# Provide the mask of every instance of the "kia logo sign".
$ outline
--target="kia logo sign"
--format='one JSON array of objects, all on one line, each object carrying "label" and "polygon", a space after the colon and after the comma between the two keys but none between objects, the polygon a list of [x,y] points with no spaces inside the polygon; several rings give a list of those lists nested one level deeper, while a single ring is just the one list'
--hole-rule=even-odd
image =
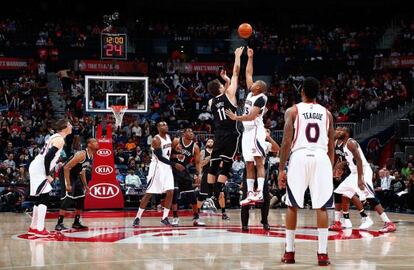
[{"label": "kia logo sign", "polygon": [[114,197],[118,195],[119,191],[119,189],[116,185],[108,183],[101,183],[93,185],[90,189],[90,195],[95,198],[100,199],[109,199]]},{"label": "kia logo sign", "polygon": [[113,172],[113,168],[111,166],[105,165],[100,165],[95,168],[95,172],[98,174],[103,175],[107,175],[112,173]]},{"label": "kia logo sign", "polygon": [[108,149],[107,149],[103,148],[105,149],[100,149],[97,151],[97,155],[101,156],[102,157],[106,157],[111,155],[112,153],[112,151]]}]

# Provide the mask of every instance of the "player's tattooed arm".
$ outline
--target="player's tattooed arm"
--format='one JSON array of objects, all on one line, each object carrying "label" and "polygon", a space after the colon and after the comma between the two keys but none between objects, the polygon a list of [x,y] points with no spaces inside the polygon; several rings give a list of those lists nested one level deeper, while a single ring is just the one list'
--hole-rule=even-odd
[{"label": "player's tattooed arm", "polygon": [[331,161],[332,166],[334,166],[335,154],[335,141],[334,137],[335,135],[335,131],[333,125],[333,118],[331,113],[327,110],[327,115],[329,123],[328,130],[328,155]]},{"label": "player's tattooed arm", "polygon": [[238,87],[238,83],[240,68],[240,62],[241,54],[243,53],[244,47],[240,47],[236,49],[234,53],[235,55],[235,60],[233,68],[233,72],[230,85],[229,86],[226,90],[226,94],[227,94],[231,97],[229,98],[235,97],[236,92]]},{"label": "player's tattooed arm", "polygon": [[85,159],[86,155],[85,151],[79,151],[74,155],[72,159],[68,161],[66,165],[63,167],[64,173],[64,178],[67,192],[71,192],[71,185],[70,172],[73,167],[80,163]]},{"label": "player's tattooed arm", "polygon": [[210,160],[210,156],[206,157],[205,156],[205,151],[207,150],[202,150],[201,153],[201,162],[200,162],[202,167],[207,166],[205,165],[209,164]]},{"label": "player's tattooed arm", "polygon": [[286,173],[285,168],[290,151],[293,137],[293,132],[294,120],[296,117],[297,112],[291,106],[285,113],[285,120],[284,131],[280,152],[279,175],[278,180],[279,184],[279,188],[285,188],[286,186]]},{"label": "player's tattooed arm", "polygon": [[350,151],[356,163],[357,168],[358,180],[358,185],[361,190],[364,190],[365,188],[363,174],[362,160],[358,150],[359,145],[358,144],[355,140],[351,139],[349,139],[347,143],[347,147]]},{"label": "player's tattooed arm", "polygon": [[248,47],[247,51],[248,59],[246,69],[246,84],[248,90],[249,88],[249,91],[253,84],[253,53],[254,55],[253,49],[252,49]]}]

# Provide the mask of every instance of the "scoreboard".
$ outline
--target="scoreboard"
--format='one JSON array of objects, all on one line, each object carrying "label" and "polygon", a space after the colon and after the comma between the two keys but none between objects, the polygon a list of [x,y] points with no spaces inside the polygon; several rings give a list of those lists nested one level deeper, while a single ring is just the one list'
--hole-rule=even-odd
[{"label": "scoreboard", "polygon": [[101,36],[101,59],[119,59],[123,60],[127,59],[127,34],[120,34],[102,33]]}]

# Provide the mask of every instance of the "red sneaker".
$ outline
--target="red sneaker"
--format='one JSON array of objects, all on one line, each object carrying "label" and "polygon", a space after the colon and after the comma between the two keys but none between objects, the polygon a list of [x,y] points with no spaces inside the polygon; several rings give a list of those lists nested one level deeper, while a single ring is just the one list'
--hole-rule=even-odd
[{"label": "red sneaker", "polygon": [[396,231],[396,225],[392,222],[387,222],[383,225],[385,226],[380,230],[380,232],[387,233]]},{"label": "red sneaker", "polygon": [[337,221],[329,227],[329,231],[342,231],[342,225],[340,221]]},{"label": "red sneaker", "polygon": [[295,262],[295,252],[286,252],[285,250],[285,252],[282,258],[281,257],[281,262],[282,262],[286,264],[294,264]]},{"label": "red sneaker", "polygon": [[29,227],[28,234],[30,235],[34,235],[38,232],[37,229],[32,229],[34,228]]},{"label": "red sneaker", "polygon": [[330,262],[328,254],[321,254],[317,253],[318,263],[319,266],[326,266],[330,265]]},{"label": "red sneaker", "polygon": [[35,234],[35,236],[40,238],[47,237],[51,234],[50,233],[45,227],[42,231],[37,231]]}]

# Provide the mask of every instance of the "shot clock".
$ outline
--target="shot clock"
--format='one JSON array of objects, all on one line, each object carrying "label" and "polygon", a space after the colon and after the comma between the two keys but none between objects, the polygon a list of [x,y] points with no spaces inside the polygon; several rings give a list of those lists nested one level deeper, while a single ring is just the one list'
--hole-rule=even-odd
[{"label": "shot clock", "polygon": [[125,34],[120,34],[102,33],[101,36],[101,59],[127,59],[127,35]]}]

